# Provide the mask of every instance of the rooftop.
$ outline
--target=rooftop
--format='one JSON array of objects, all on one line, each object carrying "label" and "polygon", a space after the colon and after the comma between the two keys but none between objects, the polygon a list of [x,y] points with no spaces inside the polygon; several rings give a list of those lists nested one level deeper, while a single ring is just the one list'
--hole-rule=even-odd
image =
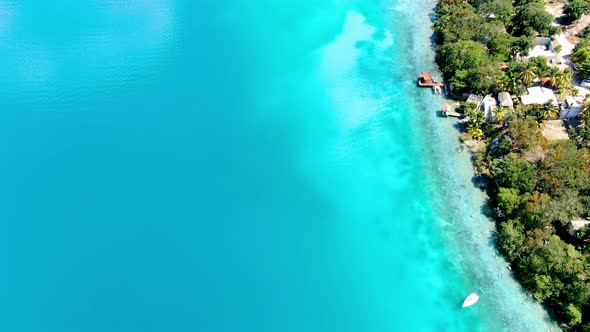
[{"label": "rooftop", "polygon": [[558,104],[557,99],[553,90],[552,89],[536,86],[538,87],[531,87],[527,88],[528,94],[520,96],[521,100],[524,105],[539,104],[545,104],[551,101],[556,107]]},{"label": "rooftop", "polygon": [[499,103],[500,106],[512,108],[513,106],[513,102],[511,98],[510,93],[509,93],[505,91],[498,93],[498,97]]},{"label": "rooftop", "polygon": [[583,107],[584,101],[584,97],[580,97],[570,96],[569,95],[565,97],[568,107]]}]

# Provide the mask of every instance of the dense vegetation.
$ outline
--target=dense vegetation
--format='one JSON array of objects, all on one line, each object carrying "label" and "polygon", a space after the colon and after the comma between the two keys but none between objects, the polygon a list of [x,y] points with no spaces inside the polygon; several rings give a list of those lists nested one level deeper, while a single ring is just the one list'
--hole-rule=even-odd
[{"label": "dense vegetation", "polygon": [[455,95],[465,92],[486,93],[498,90],[504,90],[514,93],[522,93],[525,87],[530,85],[536,77],[549,77],[551,86],[561,91],[568,86],[572,73],[568,70],[562,71],[554,67],[548,66],[546,58],[538,58],[527,61],[517,60],[522,56],[528,55],[529,49],[534,46],[533,38],[538,35],[549,37],[560,32],[559,28],[551,25],[552,17],[545,9],[543,2],[536,0],[471,0],[467,1],[451,0],[440,0],[436,11],[437,19],[434,25],[436,40],[440,45],[437,49],[436,60],[446,80],[453,83]]},{"label": "dense vegetation", "polygon": [[[586,78],[590,78],[590,27],[587,27],[579,34],[580,40],[576,46],[572,55],[572,59],[578,66],[578,73],[581,77]],[[590,3],[588,6],[590,7]]]},{"label": "dense vegetation", "polygon": [[[590,225],[581,228],[572,236],[566,231],[570,222],[577,219],[590,219],[590,105],[586,106],[577,124],[570,132],[570,140],[550,142],[542,135],[540,126],[545,120],[558,117],[557,108],[553,105],[517,105],[514,109],[498,108],[495,115],[496,123],[486,123],[482,112],[475,103],[463,103],[459,110],[468,116],[465,126],[467,138],[484,140],[486,146],[474,154],[474,163],[479,173],[488,179],[490,203],[498,223],[498,245],[510,262],[514,273],[535,299],[546,304],[560,321],[578,331],[590,331]],[[572,71],[550,66],[545,58],[522,59],[533,45],[533,38],[538,35],[547,37],[559,33],[559,28],[551,25],[552,16],[546,12],[542,0],[440,0],[436,12],[438,18],[434,25],[435,35],[438,42],[436,60],[446,80],[454,85],[452,95],[458,97],[465,93],[492,94],[502,91],[518,94],[524,93],[525,88],[538,83],[539,79],[559,92],[571,88]],[[579,75],[587,69],[590,78],[590,31],[584,31],[574,57],[580,65]],[[572,20],[589,11],[586,0],[573,0],[565,9]]]},{"label": "dense vegetation", "polygon": [[590,14],[590,3],[585,0],[572,0],[565,6],[564,13],[567,15],[568,21],[567,23],[569,23],[580,18],[584,14]]},{"label": "dense vegetation", "polygon": [[587,241],[590,237],[590,227],[584,227],[573,237],[566,232],[567,224],[574,219],[590,217],[590,151],[587,147],[589,138],[583,126],[578,141],[568,140],[549,143],[540,132],[537,119],[530,117],[513,117],[501,126],[483,125],[488,148],[475,154],[475,163],[478,171],[494,180],[495,186],[488,186],[499,228],[498,244],[510,262],[516,275],[529,290],[534,298],[549,305],[561,320],[571,326],[579,326],[584,323],[584,330],[590,330],[590,282],[590,246]]}]

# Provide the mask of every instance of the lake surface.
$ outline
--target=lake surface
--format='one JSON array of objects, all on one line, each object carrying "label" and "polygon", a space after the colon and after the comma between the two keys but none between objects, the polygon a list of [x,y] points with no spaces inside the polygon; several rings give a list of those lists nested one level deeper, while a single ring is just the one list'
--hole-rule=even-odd
[{"label": "lake surface", "polygon": [[[415,87],[416,74],[424,70],[435,72],[430,37],[432,0],[399,0],[123,1],[0,1],[0,269],[0,331],[368,331],[542,331],[555,328],[544,311],[523,292],[492,245],[493,223],[482,215],[485,196],[471,184],[472,173],[467,154],[460,149],[453,120],[436,117],[442,98]],[[482,298],[476,306],[461,311],[460,305],[466,295],[475,290]]]}]

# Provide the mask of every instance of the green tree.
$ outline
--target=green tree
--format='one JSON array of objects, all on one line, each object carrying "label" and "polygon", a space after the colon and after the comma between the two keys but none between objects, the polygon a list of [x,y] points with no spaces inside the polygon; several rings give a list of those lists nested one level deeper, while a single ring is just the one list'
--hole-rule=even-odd
[{"label": "green tree", "polygon": [[[484,27],[486,23],[485,19],[476,13],[473,8],[466,9],[460,8],[459,10],[465,12],[460,16],[460,20],[455,19],[445,26],[445,28],[441,31],[444,42],[449,43],[456,42],[462,40],[470,40],[480,42],[481,40],[481,35],[484,31]],[[458,17],[457,13],[452,13],[453,17]]]},{"label": "green tree", "polygon": [[581,213],[584,209],[580,201],[578,193],[574,190],[566,189],[558,196],[549,200],[546,205],[542,216],[549,222],[559,222],[564,226],[574,219],[580,216]]},{"label": "green tree", "polygon": [[494,1],[491,1],[484,3],[478,7],[478,14],[488,16],[492,13],[495,17],[495,18],[501,21],[506,25],[510,25],[515,14],[515,10],[513,6],[512,1],[506,0],[498,0]]},{"label": "green tree", "polygon": [[533,57],[529,58],[528,62],[525,63],[525,67],[532,67],[536,68],[535,72],[539,77],[543,77],[548,75],[547,74],[551,67],[552,68],[556,68],[554,67],[549,66],[548,61],[546,57],[536,56],[538,57]]},{"label": "green tree", "polygon": [[590,61],[586,61],[586,62],[581,63],[577,71],[579,75],[583,78],[590,78]]},{"label": "green tree", "polygon": [[590,62],[590,48],[586,47],[579,47],[581,48],[576,48],[572,55],[572,61],[579,64],[586,62]]},{"label": "green tree", "polygon": [[482,129],[481,128],[473,127],[468,127],[467,131],[470,136],[474,139],[478,140],[483,138],[484,137],[484,133]]},{"label": "green tree", "polygon": [[466,83],[468,87],[469,91],[477,93],[482,95],[487,93],[492,90],[502,73],[498,66],[492,63],[488,63],[482,65],[475,69],[469,70],[468,80]]},{"label": "green tree", "polygon": [[[580,270],[578,275],[568,284],[566,284],[562,292],[562,296],[565,300],[564,303],[571,303],[578,307],[587,307],[590,300],[590,284],[582,281],[581,275],[588,275],[585,271]],[[574,260],[578,260],[577,256]],[[582,278],[585,279],[585,277]]]},{"label": "green tree", "polygon": [[511,55],[511,48],[514,42],[514,37],[513,37],[507,33],[501,33],[503,34],[498,34],[493,37],[490,41],[488,45],[489,50],[491,55],[493,55],[497,61],[506,61],[510,59]]},{"label": "green tree", "polygon": [[507,91],[511,93],[515,93],[521,85],[522,83],[520,78],[519,75],[512,72],[507,72],[497,78],[496,85],[502,90]]},{"label": "green tree", "polygon": [[579,123],[574,129],[570,131],[570,135],[581,147],[590,145],[590,101],[585,101],[582,112],[579,117]]},{"label": "green tree", "polygon": [[498,139],[503,149],[499,149],[497,155],[500,156],[512,152],[523,153],[531,149],[537,148],[539,147],[543,149],[548,146],[548,141],[542,134],[536,121],[530,118],[520,119],[513,121],[507,129],[499,135]]},{"label": "green tree", "polygon": [[507,217],[513,216],[514,212],[517,211],[521,203],[521,197],[518,190],[513,188],[503,188],[501,187],[496,198],[498,206]]},{"label": "green tree", "polygon": [[520,78],[523,83],[527,85],[531,83],[537,76],[537,68],[533,66],[527,66],[520,74]]},{"label": "green tree", "polygon": [[510,220],[512,221],[502,222],[499,226],[499,230],[498,243],[503,252],[505,253],[509,260],[513,261],[516,259],[521,257],[524,246],[525,238],[524,231],[524,227],[516,220]]},{"label": "green tree", "polygon": [[525,5],[519,7],[518,10],[516,22],[518,22],[521,31],[524,31],[525,27],[530,27],[540,34],[548,34],[553,18],[546,10],[543,3],[536,2],[532,2]]},{"label": "green tree", "polygon": [[481,127],[484,123],[485,114],[478,108],[476,103],[471,102],[469,103],[465,103],[462,105],[462,109],[468,120],[466,124],[467,131],[473,138],[478,139],[483,137],[483,132],[481,129]]},{"label": "green tree", "polygon": [[553,296],[557,296],[563,287],[563,285],[559,279],[553,279],[548,275],[535,275],[533,281],[534,279],[534,286],[532,287],[533,293],[533,297],[538,301],[542,302],[549,298]]},{"label": "green tree", "polygon": [[524,251],[528,254],[527,258],[520,262],[519,269],[527,274],[529,279],[536,274],[551,275],[554,280],[559,279],[565,284],[569,284],[578,280],[579,273],[583,268],[582,255],[573,246],[562,241],[559,236],[542,230],[533,230],[527,231],[526,235]]},{"label": "green tree", "polygon": [[469,84],[470,75],[470,71],[468,70],[456,70],[452,78],[449,80],[453,83],[454,87],[454,92],[459,93],[463,92],[468,91],[470,83]]},{"label": "green tree", "polygon": [[514,3],[515,6],[520,7],[527,5],[531,3],[543,3],[543,1],[541,0],[515,0]]},{"label": "green tree", "polygon": [[[547,36],[554,36],[560,34],[562,31],[562,29],[556,26],[550,25],[546,33]],[[561,51],[561,45],[557,45],[556,47],[556,51],[559,52]],[[557,48],[559,48],[559,51],[557,51]]]},{"label": "green tree", "polygon": [[571,0],[565,7],[563,11],[563,13],[567,15],[572,21],[575,20],[579,19],[583,14],[589,14],[590,12],[590,4],[585,0]]},{"label": "green tree", "polygon": [[474,41],[478,41],[484,44],[489,45],[490,41],[498,36],[503,36],[507,35],[506,29],[503,23],[499,21],[494,20],[485,22],[481,23],[480,21],[479,26],[474,26],[474,30],[478,32],[477,35],[477,39],[473,39]]},{"label": "green tree", "polygon": [[576,231],[576,233],[575,233],[578,238],[582,240],[590,240],[590,225],[586,225]]},{"label": "green tree", "polygon": [[549,103],[538,105],[528,105],[523,108],[528,116],[535,117],[536,121],[540,123],[546,120],[555,119],[559,114],[558,107],[551,102],[547,102]]},{"label": "green tree", "polygon": [[534,45],[532,37],[524,35],[514,39],[511,48],[511,54],[513,58],[514,58],[520,55],[523,56],[527,56],[529,53],[529,51]]},{"label": "green tree", "polygon": [[557,67],[550,67],[545,74],[545,76],[549,78],[549,82],[552,87],[556,87],[558,84],[558,77],[561,73],[561,70]]},{"label": "green tree", "polygon": [[542,120],[555,119],[559,114],[559,112],[557,106],[555,105],[550,101],[545,104],[541,105],[539,105],[539,119]]},{"label": "green tree", "polygon": [[492,166],[491,171],[492,175],[496,178],[503,187],[519,189],[522,192],[529,192],[533,190],[536,183],[537,173],[534,165],[514,154],[509,154],[504,159],[495,161]]},{"label": "green tree", "polygon": [[590,190],[590,163],[588,150],[584,149],[578,149],[574,142],[568,140],[555,142],[545,153],[545,159],[539,164],[540,176],[540,187],[553,196],[559,196],[566,190],[579,190],[581,191]]},{"label": "green tree", "polygon": [[523,195],[523,207],[520,213],[521,220],[528,229],[544,229],[551,226],[552,221],[544,215],[547,205],[551,198],[547,194],[537,191],[533,191],[532,193]]},{"label": "green tree", "polygon": [[556,78],[556,83],[555,87],[559,90],[562,90],[571,86],[572,76],[573,75],[571,69],[567,68],[562,71],[559,72]]},{"label": "green tree", "polygon": [[573,304],[569,303],[565,308],[565,312],[564,313],[568,322],[569,326],[575,326],[579,325],[582,321],[582,314],[579,308],[578,308]]},{"label": "green tree", "polygon": [[458,42],[446,44],[439,48],[436,55],[436,59],[439,64],[442,71],[446,78],[451,79],[457,70],[468,70],[477,68],[487,60],[487,49],[480,43],[472,41],[458,41]]},{"label": "green tree", "polygon": [[439,0],[438,3],[439,6],[458,5],[461,4],[465,1],[461,0]]},{"label": "green tree", "polygon": [[495,112],[494,117],[497,123],[501,124],[505,124],[505,120],[508,118],[510,111],[511,110],[507,107],[500,106],[496,108]]}]

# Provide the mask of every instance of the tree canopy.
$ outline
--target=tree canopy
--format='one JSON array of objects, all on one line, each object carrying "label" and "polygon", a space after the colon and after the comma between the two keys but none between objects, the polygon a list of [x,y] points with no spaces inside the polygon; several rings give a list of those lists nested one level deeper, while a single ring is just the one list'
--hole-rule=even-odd
[{"label": "tree canopy", "polygon": [[[569,132],[572,139],[550,143],[542,134],[540,126],[544,121],[558,117],[557,108],[552,104],[525,106],[516,102],[514,109],[496,109],[496,123],[486,123],[483,112],[475,104],[465,103],[459,108],[468,118],[463,124],[466,139],[480,139],[487,148],[476,153],[474,159],[478,172],[488,179],[491,209],[495,212],[498,229],[497,245],[510,262],[515,275],[537,300],[550,306],[561,321],[577,331],[590,331],[590,225],[580,229],[575,237],[567,234],[566,227],[572,220],[590,217],[590,104],[586,105],[577,126]],[[454,85],[454,97],[460,97],[463,93],[494,94],[502,90],[517,95],[524,93],[529,86],[538,84],[536,78],[546,78],[546,83],[558,92],[570,88],[572,72],[549,65],[546,58],[536,57],[523,61],[519,56],[526,56],[533,46],[533,37],[540,35],[548,37],[559,32],[559,28],[551,25],[552,15],[548,13],[542,0],[471,0],[465,1],[439,0],[434,28],[437,39],[436,60],[446,80]],[[581,65],[578,74],[590,78],[590,27],[583,30],[573,54],[573,61]],[[570,0],[565,12],[573,18],[588,12],[588,0]]]}]

